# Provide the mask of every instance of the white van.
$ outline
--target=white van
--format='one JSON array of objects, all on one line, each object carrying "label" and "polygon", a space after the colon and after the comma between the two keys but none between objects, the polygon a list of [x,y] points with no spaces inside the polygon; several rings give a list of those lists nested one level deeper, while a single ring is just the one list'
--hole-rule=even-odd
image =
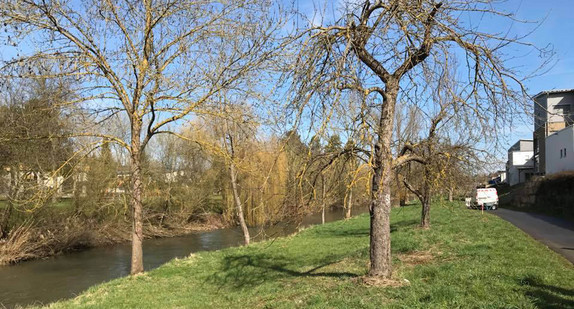
[{"label": "white van", "polygon": [[467,198],[466,201],[467,208],[472,208],[488,210],[495,210],[498,208],[498,204],[499,200],[496,188],[478,188],[473,191],[473,194],[471,198]]}]

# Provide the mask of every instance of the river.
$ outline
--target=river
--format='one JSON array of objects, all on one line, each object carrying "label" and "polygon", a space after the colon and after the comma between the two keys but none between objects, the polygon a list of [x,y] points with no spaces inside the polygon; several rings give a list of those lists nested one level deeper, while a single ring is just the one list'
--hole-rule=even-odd
[{"label": "river", "polygon": [[[130,270],[130,262],[131,246],[127,243],[106,247],[100,247],[53,257],[47,259],[24,262],[11,266],[0,266],[0,307],[12,308],[19,305],[44,304],[76,296],[89,287],[116,278],[128,275]],[[146,270],[151,270],[177,257],[185,257],[194,252],[216,250],[229,247],[241,245],[243,240],[243,236],[239,228],[227,228],[212,231],[200,232],[178,237],[153,239],[144,241],[144,266]],[[250,229],[255,241],[293,234],[297,228],[296,224],[283,223],[262,230],[256,228]],[[326,212],[325,218],[327,222],[339,220],[344,217],[342,209],[334,209]],[[304,218],[301,227],[321,223],[321,214],[314,214]],[[365,212],[367,208],[358,208],[353,211],[354,215]]]}]

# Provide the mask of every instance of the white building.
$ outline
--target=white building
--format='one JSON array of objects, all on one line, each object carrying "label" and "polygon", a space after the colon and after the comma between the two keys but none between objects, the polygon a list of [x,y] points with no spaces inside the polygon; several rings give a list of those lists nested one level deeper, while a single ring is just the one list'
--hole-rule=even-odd
[{"label": "white building", "polygon": [[501,170],[489,175],[490,179],[488,183],[492,185],[494,185],[507,182],[506,172],[505,170]]},{"label": "white building", "polygon": [[574,170],[574,126],[569,126],[561,130],[550,135],[546,139],[545,147],[546,157],[546,175],[567,171]]},{"label": "white building", "polygon": [[533,97],[534,103],[534,130],[533,135],[534,145],[535,171],[542,175],[548,172],[546,169],[547,162],[555,160],[556,156],[547,157],[546,153],[546,149],[551,149],[555,154],[557,151],[559,158],[559,149],[547,148],[546,141],[549,136],[565,128],[574,124],[574,89],[563,89],[557,90],[542,91]]},{"label": "white building", "polygon": [[506,172],[507,182],[512,186],[527,181],[532,175],[534,171],[534,159],[533,140],[520,140],[508,149],[508,160],[506,166]]},{"label": "white building", "polygon": [[500,183],[506,183],[507,181],[507,175],[506,171],[499,171],[500,177],[499,175],[500,179]]}]

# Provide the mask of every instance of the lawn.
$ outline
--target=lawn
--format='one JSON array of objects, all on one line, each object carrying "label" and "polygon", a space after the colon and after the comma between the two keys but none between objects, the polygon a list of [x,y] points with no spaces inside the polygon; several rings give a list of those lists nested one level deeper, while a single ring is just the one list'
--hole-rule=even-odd
[{"label": "lawn", "polygon": [[394,209],[392,215],[392,241],[395,282],[400,283],[393,286],[367,286],[360,278],[366,273],[368,265],[368,237],[369,217],[365,215],[308,229],[290,237],[259,243],[246,247],[199,253],[185,259],[176,259],[159,268],[138,276],[119,279],[91,288],[75,299],[52,304],[51,308],[297,308],[553,308],[574,308],[574,266],[508,223],[490,214],[465,209],[461,203],[435,205],[431,211],[432,227],[429,231],[417,228],[420,208],[414,206]]}]

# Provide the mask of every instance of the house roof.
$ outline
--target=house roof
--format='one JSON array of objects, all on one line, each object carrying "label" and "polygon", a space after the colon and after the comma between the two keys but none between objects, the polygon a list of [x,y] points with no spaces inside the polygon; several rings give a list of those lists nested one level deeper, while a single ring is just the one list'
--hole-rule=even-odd
[{"label": "house roof", "polygon": [[542,91],[532,97],[534,99],[535,99],[543,95],[553,94],[560,93],[574,92],[574,88],[570,89],[558,89]]},{"label": "house roof", "polygon": [[[529,151],[533,151],[531,150],[521,150],[520,145],[521,140],[523,142],[533,143],[533,140],[531,139],[519,139],[518,141],[511,146],[508,150],[508,152],[514,152]],[[514,149],[516,150],[513,150]]]}]

